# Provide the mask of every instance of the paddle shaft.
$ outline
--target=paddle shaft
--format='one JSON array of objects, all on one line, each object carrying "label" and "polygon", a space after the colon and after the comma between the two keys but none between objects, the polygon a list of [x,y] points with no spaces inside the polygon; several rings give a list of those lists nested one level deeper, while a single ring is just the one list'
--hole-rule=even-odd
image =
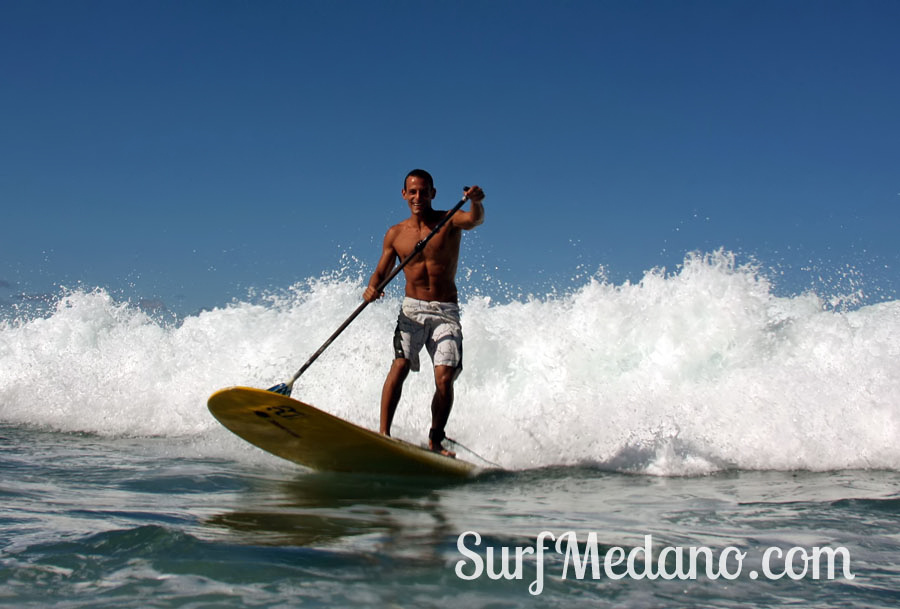
[{"label": "paddle shaft", "polygon": [[[376,288],[376,293],[380,294],[384,289],[409,262],[424,249],[427,244],[465,203],[468,197],[464,196],[437,224],[434,228],[424,239],[417,243],[412,253],[403,260],[393,270]],[[370,303],[364,300],[324,343],[303,365],[286,384],[289,390],[294,383],[309,367],[355,319]]]}]

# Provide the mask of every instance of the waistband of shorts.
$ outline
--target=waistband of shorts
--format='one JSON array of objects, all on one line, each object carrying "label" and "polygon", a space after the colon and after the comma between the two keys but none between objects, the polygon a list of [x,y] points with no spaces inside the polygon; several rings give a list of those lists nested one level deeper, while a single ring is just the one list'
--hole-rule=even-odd
[{"label": "waistband of shorts", "polygon": [[425,308],[445,308],[458,309],[458,303],[456,302],[430,301],[412,298],[408,296],[404,296],[403,303],[405,305],[412,305]]}]

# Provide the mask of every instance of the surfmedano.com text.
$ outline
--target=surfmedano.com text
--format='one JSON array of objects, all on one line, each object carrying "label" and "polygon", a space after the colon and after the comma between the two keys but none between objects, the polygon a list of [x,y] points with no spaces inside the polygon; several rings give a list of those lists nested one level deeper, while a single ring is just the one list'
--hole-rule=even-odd
[{"label": "surfmedano.com text", "polygon": [[744,575],[755,581],[761,576],[767,580],[792,579],[855,579],[850,567],[850,552],[844,547],[794,547],[788,548],[768,547],[748,560],[749,552],[730,545],[718,552],[706,546],[665,546],[654,549],[652,535],[644,535],[643,544],[629,549],[618,546],[609,547],[602,556],[596,533],[590,532],[585,541],[579,541],[576,532],[568,531],[557,536],[546,530],[538,535],[534,546],[482,546],[482,536],[476,531],[466,531],[458,536],[457,548],[463,558],[455,563],[455,573],[461,580],[474,580],[485,576],[493,580],[523,580],[525,562],[532,563],[537,575],[527,588],[532,595],[540,595],[544,588],[545,558],[555,555],[562,558],[560,579],[601,579],[694,580],[701,578],[734,580]]}]

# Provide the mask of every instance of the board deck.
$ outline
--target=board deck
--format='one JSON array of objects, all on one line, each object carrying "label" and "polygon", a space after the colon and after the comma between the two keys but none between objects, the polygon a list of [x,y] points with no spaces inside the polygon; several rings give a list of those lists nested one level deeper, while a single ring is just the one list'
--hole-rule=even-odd
[{"label": "board deck", "polygon": [[215,392],[208,400],[208,408],[215,418],[235,434],[268,452],[312,469],[323,471],[409,475],[470,476],[478,468],[463,460],[448,457],[366,429],[292,398],[265,390],[245,387],[232,387]]}]

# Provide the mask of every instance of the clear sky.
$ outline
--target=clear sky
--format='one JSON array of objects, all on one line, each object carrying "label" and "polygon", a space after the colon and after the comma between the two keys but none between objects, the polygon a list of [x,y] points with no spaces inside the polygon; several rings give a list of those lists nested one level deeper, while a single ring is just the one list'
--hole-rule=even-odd
[{"label": "clear sky", "polygon": [[849,266],[882,298],[896,298],[900,265],[900,1],[878,1],[409,1],[1,1],[0,6],[0,202],[4,216],[0,252],[0,301],[10,302],[63,285],[102,286],[132,297],[159,298],[175,310],[220,305],[252,288],[277,288],[339,268],[344,252],[373,267],[385,229],[409,215],[399,191],[406,171],[423,166],[436,176],[437,207],[452,207],[464,185],[478,182],[486,191],[487,222],[466,237],[465,263],[514,286],[562,285],[580,271],[605,267],[612,281],[635,280],[651,267],[675,268],[687,251],[725,248],[786,271],[784,290],[799,290]]}]

